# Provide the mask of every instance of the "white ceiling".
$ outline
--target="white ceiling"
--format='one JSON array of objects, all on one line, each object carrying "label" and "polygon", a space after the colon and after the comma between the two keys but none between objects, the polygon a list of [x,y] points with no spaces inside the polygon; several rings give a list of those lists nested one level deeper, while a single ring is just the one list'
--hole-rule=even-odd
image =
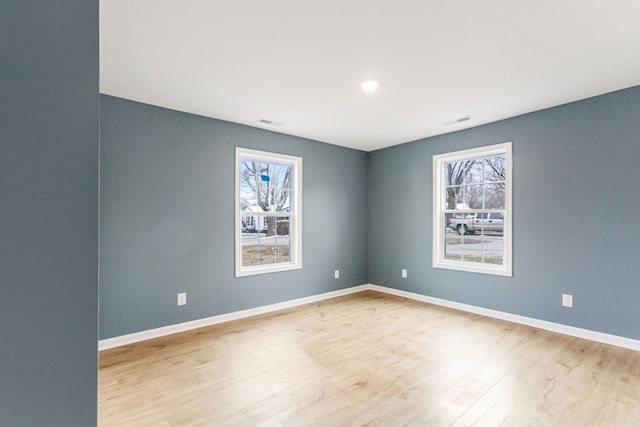
[{"label": "white ceiling", "polygon": [[[640,0],[224,0],[100,0],[100,92],[150,104],[368,151],[490,122],[640,84]],[[370,78],[380,81],[379,91],[368,95],[359,88],[360,81]],[[469,114],[475,118],[463,124],[445,126],[441,123]],[[283,123],[280,127],[259,124],[261,118]]]}]

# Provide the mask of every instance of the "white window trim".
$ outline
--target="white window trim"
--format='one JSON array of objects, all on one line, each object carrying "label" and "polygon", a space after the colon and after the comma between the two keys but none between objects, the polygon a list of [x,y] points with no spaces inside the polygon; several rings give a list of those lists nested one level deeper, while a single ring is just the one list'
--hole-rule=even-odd
[{"label": "white window trim", "polygon": [[[293,270],[302,268],[302,157],[300,157],[236,147],[235,168],[235,277],[241,277],[269,273]],[[243,159],[293,165],[291,190],[293,194],[290,216],[290,249],[291,261],[287,263],[279,263],[271,265],[250,266],[242,267],[242,214],[240,202],[240,159]],[[284,216],[277,213],[265,213],[265,216]]]},{"label": "white window trim", "polygon": [[[504,143],[437,155],[433,155],[433,180],[434,184],[433,195],[433,267],[447,269],[512,277],[513,259],[512,244],[512,155],[511,142]],[[445,227],[445,219],[442,213],[445,201],[444,192],[444,167],[447,162],[464,160],[482,156],[488,156],[502,153],[506,153],[506,181],[503,244],[503,265],[485,264],[445,259],[444,243]]]}]

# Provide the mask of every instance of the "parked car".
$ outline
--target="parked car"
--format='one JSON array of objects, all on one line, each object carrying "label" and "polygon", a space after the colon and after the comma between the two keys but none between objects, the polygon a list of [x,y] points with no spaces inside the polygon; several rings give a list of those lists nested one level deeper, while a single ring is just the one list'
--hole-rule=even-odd
[{"label": "parked car", "polygon": [[464,218],[460,215],[455,215],[447,220],[447,224],[448,228],[457,231],[460,235],[473,234],[478,231],[497,231],[502,232],[504,228],[504,217],[502,213],[493,212],[489,213],[483,212],[485,213],[478,213],[465,215]]}]

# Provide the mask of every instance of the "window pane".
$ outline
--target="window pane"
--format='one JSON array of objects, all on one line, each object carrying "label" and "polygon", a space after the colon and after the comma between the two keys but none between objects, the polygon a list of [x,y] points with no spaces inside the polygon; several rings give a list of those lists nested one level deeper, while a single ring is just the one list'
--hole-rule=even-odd
[{"label": "window pane", "polygon": [[282,236],[289,236],[290,234],[290,218],[288,217],[278,217],[277,220],[277,224],[276,228],[277,232],[277,235]]},{"label": "window pane", "polygon": [[460,213],[451,214],[451,213],[445,215],[446,223],[446,227],[445,232],[451,232],[449,231],[459,232],[460,226],[465,225],[468,227],[473,221],[473,214],[466,212],[461,211]]},{"label": "window pane", "polygon": [[445,254],[444,258],[451,260],[461,260],[462,256],[462,252],[463,236],[452,234],[445,237]]},{"label": "window pane", "polygon": [[274,236],[273,241],[270,247],[272,251],[274,260],[273,262],[276,263],[290,262],[291,260],[290,245],[291,243],[289,235],[279,235]]},{"label": "window pane", "polygon": [[[242,242],[242,266],[250,266],[261,265],[267,263],[269,254],[267,248],[262,243],[262,238],[264,234],[258,231],[256,227],[245,234],[243,229]],[[243,217],[243,223],[248,223],[249,221]],[[259,221],[253,221],[257,228]],[[259,216],[257,219],[261,219]]]},{"label": "window pane", "polygon": [[451,162],[447,162],[444,169],[445,177],[445,186],[451,186],[460,185],[471,182],[469,176],[471,173],[471,169],[477,160],[464,160],[466,161]]},{"label": "window pane", "polygon": [[480,184],[485,182],[483,165],[483,161],[480,157],[479,159],[475,159],[467,161],[468,165],[468,172],[465,178],[465,184]]},{"label": "window pane", "polygon": [[241,184],[240,191],[240,203],[242,211],[247,211],[254,212],[258,210],[257,203],[257,198],[255,189],[245,184]]},{"label": "window pane", "polygon": [[243,216],[241,219],[242,233],[255,233],[262,230],[264,225],[264,217],[256,216]]},{"label": "window pane", "polygon": [[502,233],[493,233],[489,231],[483,235],[483,245],[484,263],[503,265],[503,238]]},{"label": "window pane", "polygon": [[475,262],[482,263],[483,247],[483,241],[482,236],[465,236],[465,238],[462,247],[462,260],[469,262]]},{"label": "window pane", "polygon": [[484,224],[485,234],[495,236],[503,236],[504,232],[504,217],[502,213],[490,213],[488,219]]},{"label": "window pane", "polygon": [[505,209],[505,183],[497,183],[495,184],[485,184],[485,209]]},{"label": "window pane", "polygon": [[446,199],[447,197],[446,203],[447,209],[464,209],[463,195],[463,191],[461,186],[457,186],[453,187],[446,187]]},{"label": "window pane", "polygon": [[274,197],[272,201],[271,208],[271,212],[290,212],[291,202],[291,191],[288,189],[281,189],[274,193]]},{"label": "window pane", "polygon": [[484,158],[484,166],[485,182],[506,181],[506,154],[499,154],[497,155]]},{"label": "window pane", "polygon": [[244,247],[243,245],[243,250],[242,259],[244,267],[261,265],[268,264],[268,255],[267,248],[263,246],[257,245]]},{"label": "window pane", "polygon": [[482,185],[470,185],[464,187],[464,198],[465,208],[470,209],[483,209],[484,194],[483,196],[484,186]]}]

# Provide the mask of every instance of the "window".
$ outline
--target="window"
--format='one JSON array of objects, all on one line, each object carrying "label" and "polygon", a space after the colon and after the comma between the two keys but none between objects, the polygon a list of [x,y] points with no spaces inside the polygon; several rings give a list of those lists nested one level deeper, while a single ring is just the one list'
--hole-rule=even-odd
[{"label": "window", "polygon": [[236,277],[288,270],[301,268],[301,191],[302,159],[298,157],[240,148],[236,148],[236,163],[235,266]]},{"label": "window", "polygon": [[433,156],[434,190],[433,267],[508,276],[512,275],[511,181],[512,173],[511,142]]}]

